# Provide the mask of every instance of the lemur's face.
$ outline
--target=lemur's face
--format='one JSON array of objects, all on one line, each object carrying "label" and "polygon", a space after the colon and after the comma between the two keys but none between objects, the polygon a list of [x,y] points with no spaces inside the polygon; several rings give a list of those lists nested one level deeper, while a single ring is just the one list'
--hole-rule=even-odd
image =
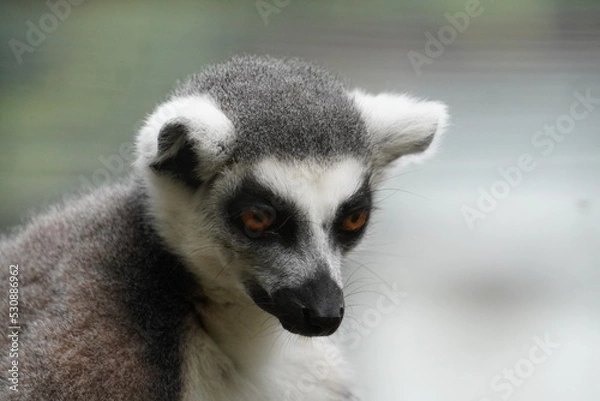
[{"label": "lemur's face", "polygon": [[330,335],[340,326],[344,313],[342,258],[364,237],[372,212],[374,187],[389,163],[399,158],[410,159],[425,151],[446,123],[445,107],[439,103],[418,101],[399,95],[371,96],[358,91],[348,92],[330,75],[305,63],[261,58],[243,58],[208,70],[205,74],[193,78],[151,116],[138,139],[138,166],[144,173],[160,231],[172,248],[179,253],[207,289],[214,287],[222,293],[239,291],[252,299],[257,305],[277,318],[286,330],[306,336]]},{"label": "lemur's face", "polygon": [[215,218],[222,222],[221,241],[236,257],[245,290],[258,305],[279,319],[284,328],[292,332],[305,335],[329,335],[337,329],[344,314],[341,265],[343,255],[356,245],[365,232],[372,209],[371,173],[364,161],[350,157],[324,163],[313,160],[290,162],[266,157],[241,174],[231,173],[232,177],[215,184],[215,189],[223,201],[221,211]]}]

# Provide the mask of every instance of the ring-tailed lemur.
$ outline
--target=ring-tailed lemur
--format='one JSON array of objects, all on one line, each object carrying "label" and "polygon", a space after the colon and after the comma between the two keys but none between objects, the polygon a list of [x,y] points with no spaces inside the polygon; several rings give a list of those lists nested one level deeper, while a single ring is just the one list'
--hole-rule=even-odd
[{"label": "ring-tailed lemur", "polygon": [[[445,105],[394,94],[370,95],[358,90],[350,91],[330,74],[304,61],[245,56],[209,68],[185,82],[150,115],[137,137],[137,157],[131,179],[72,200],[38,217],[9,238],[3,238],[0,248],[3,294],[9,292],[8,265],[18,266],[20,323],[18,393],[4,385],[1,392],[3,401],[12,395],[22,400],[232,401],[351,400],[349,370],[327,336],[336,331],[344,314],[342,259],[363,236],[371,213],[374,188],[387,166],[396,159],[411,160],[429,154],[447,123]],[[10,346],[5,334],[0,341],[2,369],[5,374],[11,362],[5,352]],[[328,367],[309,384],[300,381],[315,365]],[[4,315],[9,306],[7,296],[2,297]]]}]

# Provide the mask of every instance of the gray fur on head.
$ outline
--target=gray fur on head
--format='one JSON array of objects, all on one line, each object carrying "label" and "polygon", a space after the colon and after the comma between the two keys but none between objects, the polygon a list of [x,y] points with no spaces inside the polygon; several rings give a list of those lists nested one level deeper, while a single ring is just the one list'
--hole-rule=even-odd
[{"label": "gray fur on head", "polygon": [[[194,136],[198,141],[195,147],[200,156],[199,163],[215,162],[211,171],[228,162],[251,163],[267,156],[283,159],[317,158],[322,160],[339,158],[345,155],[361,158],[378,170],[406,155],[406,161],[415,161],[432,152],[447,124],[446,108],[442,103],[422,101],[403,95],[390,94],[370,95],[358,90],[349,90],[332,74],[314,65],[298,59],[281,59],[246,56],[234,58],[225,63],[208,67],[201,73],[192,76],[175,90],[167,102],[159,107],[149,119],[147,124],[156,132],[162,125],[190,112],[178,110],[182,102],[201,99],[213,106],[209,112],[203,114],[202,107],[197,107],[193,119],[196,125],[209,126],[215,118],[219,119],[219,126],[202,130],[203,134]],[[211,138],[208,146],[201,145],[203,135]],[[195,129],[192,121],[190,130]]]},{"label": "gray fur on head", "polygon": [[239,161],[256,160],[267,155],[288,158],[318,157],[327,158],[348,154],[361,155],[368,151],[368,145],[365,141],[365,127],[357,110],[346,95],[346,90],[339,80],[328,72],[309,63],[296,59],[285,60],[266,57],[237,57],[226,63],[210,67],[199,74],[192,76],[174,92],[173,98],[197,95],[208,95],[218,104],[223,112],[233,123],[236,138],[231,157]]}]

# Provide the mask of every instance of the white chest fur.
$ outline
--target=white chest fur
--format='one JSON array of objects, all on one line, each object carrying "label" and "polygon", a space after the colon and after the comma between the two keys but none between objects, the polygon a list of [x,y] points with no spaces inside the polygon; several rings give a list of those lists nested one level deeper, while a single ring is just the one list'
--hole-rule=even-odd
[{"label": "white chest fur", "polygon": [[339,351],[329,338],[306,338],[289,333],[282,328],[277,320],[253,305],[215,305],[200,310],[205,318],[205,328],[195,324],[190,330],[184,343],[183,356],[183,401],[339,401],[351,399],[348,388],[349,372]]}]

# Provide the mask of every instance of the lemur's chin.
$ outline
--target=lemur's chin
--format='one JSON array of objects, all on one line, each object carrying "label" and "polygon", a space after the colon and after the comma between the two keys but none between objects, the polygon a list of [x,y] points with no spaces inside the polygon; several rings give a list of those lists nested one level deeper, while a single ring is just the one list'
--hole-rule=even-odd
[{"label": "lemur's chin", "polygon": [[342,321],[344,314],[344,300],[341,288],[331,280],[327,281],[320,278],[315,278],[298,287],[278,289],[271,295],[261,286],[256,283],[246,284],[246,289],[256,305],[277,318],[280,322],[283,328],[292,333],[307,337],[322,336],[328,336],[336,332]]}]

